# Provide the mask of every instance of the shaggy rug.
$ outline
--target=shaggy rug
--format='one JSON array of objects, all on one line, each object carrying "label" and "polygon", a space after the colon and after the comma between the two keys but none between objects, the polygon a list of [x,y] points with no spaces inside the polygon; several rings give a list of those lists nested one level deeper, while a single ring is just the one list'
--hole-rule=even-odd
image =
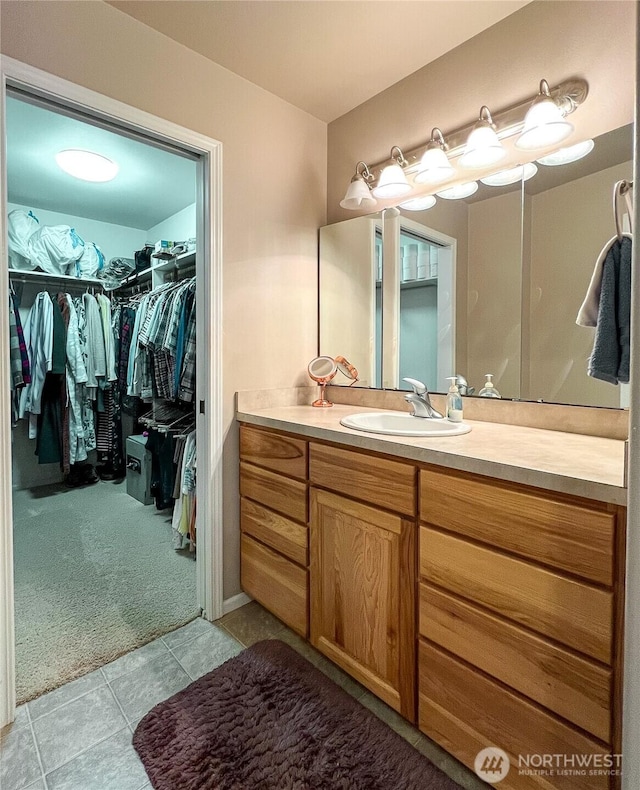
[{"label": "shaggy rug", "polygon": [[459,790],[459,786],[375,716],[284,643],[272,639],[254,645],[151,710],[138,725],[132,739],[155,790]]}]

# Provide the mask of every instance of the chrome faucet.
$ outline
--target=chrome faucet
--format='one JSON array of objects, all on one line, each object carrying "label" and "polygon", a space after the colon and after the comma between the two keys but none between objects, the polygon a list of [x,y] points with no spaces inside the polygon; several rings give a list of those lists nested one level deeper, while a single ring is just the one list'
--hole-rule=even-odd
[{"label": "chrome faucet", "polygon": [[428,390],[425,384],[417,380],[410,378],[403,378],[404,381],[411,385],[413,392],[406,395],[405,399],[412,407],[412,416],[416,417],[434,419],[443,419],[443,415],[438,412],[431,404]]}]

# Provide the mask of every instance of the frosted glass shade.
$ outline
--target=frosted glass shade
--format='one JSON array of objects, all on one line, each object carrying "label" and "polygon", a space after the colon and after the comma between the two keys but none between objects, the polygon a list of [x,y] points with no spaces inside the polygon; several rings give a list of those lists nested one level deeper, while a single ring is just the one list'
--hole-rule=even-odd
[{"label": "frosted glass shade", "polygon": [[491,186],[505,186],[522,180],[527,181],[536,174],[538,169],[534,163],[528,163],[524,165],[520,165],[480,179],[482,183]]},{"label": "frosted glass shade", "polygon": [[553,145],[567,138],[574,130],[573,125],[565,119],[559,107],[552,98],[546,97],[535,101],[526,114],[522,133],[515,142],[515,147],[524,150],[533,150]]},{"label": "frosted glass shade", "polygon": [[478,186],[477,182],[473,181],[455,185],[448,189],[436,193],[438,197],[451,200],[458,199],[462,199],[471,196],[478,190]]},{"label": "frosted glass shade", "polygon": [[340,203],[341,207],[352,210],[363,209],[372,209],[378,204],[374,197],[373,197],[369,188],[362,178],[358,178],[352,180],[343,199]]},{"label": "frosted glass shade", "polygon": [[460,167],[471,169],[484,168],[496,163],[506,156],[506,152],[493,128],[488,124],[482,124],[475,127],[469,135],[464,153],[459,161]]},{"label": "frosted glass shade", "polygon": [[104,156],[87,150],[77,149],[65,149],[56,154],[55,159],[59,167],[65,172],[79,179],[92,182],[107,182],[113,180],[119,171],[118,164]]},{"label": "frosted glass shade", "polygon": [[435,197],[431,195],[416,197],[405,201],[399,204],[399,207],[407,210],[414,211],[426,210],[432,208],[437,202]]},{"label": "frosted glass shade", "polygon": [[397,163],[384,168],[379,178],[378,185],[372,190],[374,197],[383,199],[401,197],[411,191],[412,187],[408,182],[403,170]]},{"label": "frosted glass shade", "polygon": [[439,146],[432,148],[428,148],[422,156],[418,171],[414,179],[415,183],[420,184],[430,183],[431,184],[441,183],[452,177],[455,171],[446,154]]},{"label": "frosted glass shade", "polygon": [[541,164],[548,166],[557,166],[577,161],[590,153],[594,147],[594,141],[590,139],[571,146],[559,149],[553,153],[542,157],[536,160]]}]

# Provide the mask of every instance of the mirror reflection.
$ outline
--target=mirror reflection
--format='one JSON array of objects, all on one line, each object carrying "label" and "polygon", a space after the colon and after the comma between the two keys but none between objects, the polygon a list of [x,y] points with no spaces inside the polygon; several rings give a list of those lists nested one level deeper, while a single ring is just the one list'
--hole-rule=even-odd
[{"label": "mirror reflection", "polygon": [[478,394],[489,373],[502,397],[597,406],[627,406],[626,387],[615,387],[587,376],[587,361],[593,346],[594,329],[577,326],[575,321],[599,253],[615,232],[612,208],[613,187],[618,180],[632,178],[632,125],[628,125],[595,139],[592,151],[581,160],[559,166],[537,164],[537,174],[525,181],[499,187],[480,184],[478,191],[466,200],[439,200],[432,209],[415,212],[395,209],[326,226],[320,230],[320,354],[344,353],[360,371],[360,387],[402,388],[404,376],[423,380],[431,391],[446,392],[448,375],[461,374]]}]

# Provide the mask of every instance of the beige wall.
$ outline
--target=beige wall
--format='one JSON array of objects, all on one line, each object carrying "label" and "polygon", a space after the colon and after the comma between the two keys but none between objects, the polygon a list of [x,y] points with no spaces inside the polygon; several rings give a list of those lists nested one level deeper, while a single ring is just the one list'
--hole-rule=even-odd
[{"label": "beige wall", "polygon": [[101,2],[1,2],[1,53],[214,138],[223,143],[224,346],[224,482],[225,504],[224,528],[225,598],[239,592],[239,555],[237,469],[237,437],[233,397],[235,390],[291,386],[305,381],[305,365],[316,352],[316,298],[317,228],[325,223],[326,189],[326,125],[282,100]]},{"label": "beige wall", "polygon": [[469,224],[468,249],[467,341],[468,363],[464,372],[468,381],[479,393],[488,372],[494,375],[493,381],[501,395],[508,398],[520,398],[521,352],[521,292],[522,278],[521,251],[521,191],[515,191],[470,204],[468,208]]},{"label": "beige wall", "polygon": [[525,208],[530,226],[529,332],[523,333],[523,345],[527,347],[529,360],[529,392],[523,392],[522,397],[586,405],[620,407],[620,389],[586,375],[587,361],[592,351],[595,330],[575,325],[575,320],[587,290],[596,260],[605,243],[614,236],[614,222],[612,214],[612,188],[617,180],[632,178],[632,162],[627,162],[601,171],[527,198]]}]

